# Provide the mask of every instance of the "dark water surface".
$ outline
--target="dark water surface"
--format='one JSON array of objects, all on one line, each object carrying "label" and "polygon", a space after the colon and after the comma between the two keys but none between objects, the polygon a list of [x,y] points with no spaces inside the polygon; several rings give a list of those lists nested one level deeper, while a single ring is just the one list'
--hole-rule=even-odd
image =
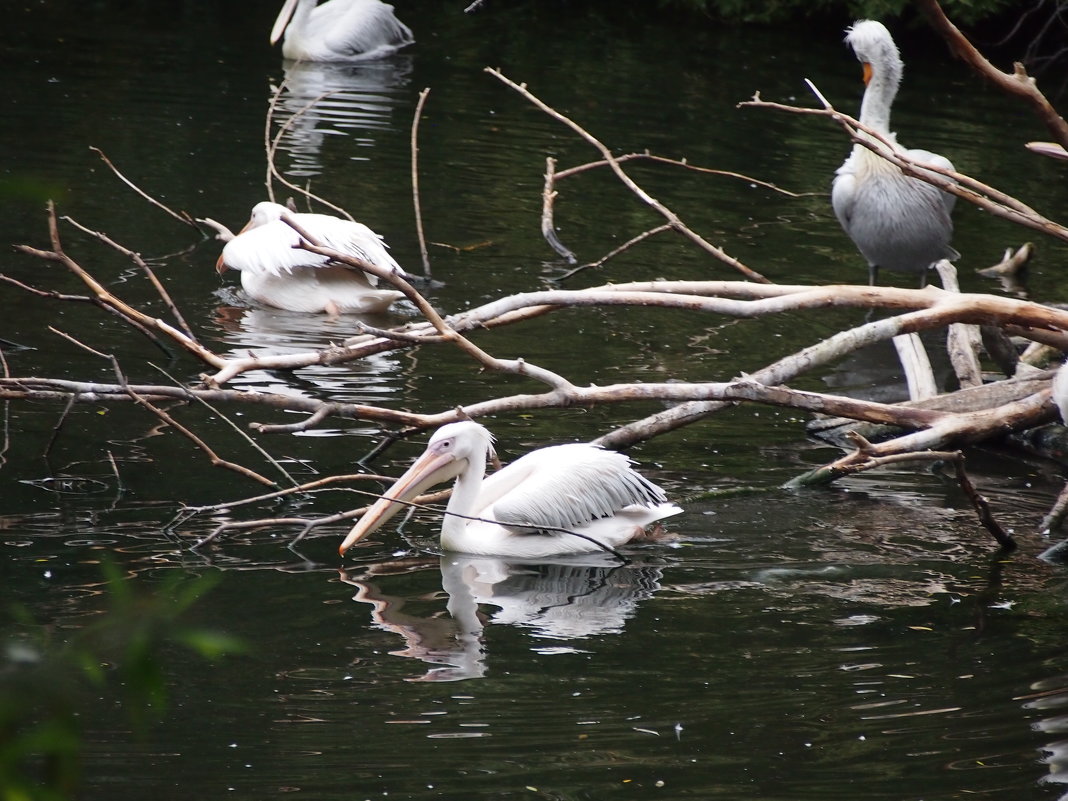
[{"label": "dark water surface", "polygon": [[[673,545],[639,550],[626,566],[600,557],[538,565],[430,554],[437,523],[429,518],[386,529],[342,566],[335,551],[342,525],[287,550],[287,528],[242,534],[195,553],[187,545],[227,518],[332,512],[362,504],[352,493],[193,520],[166,532],[179,504],[207,504],[255,495],[259,486],[212,466],[186,439],[125,405],[14,403],[4,408],[0,479],[4,596],[65,636],[98,618],[107,605],[98,562],[107,554],[148,589],[175,574],[221,574],[221,582],[193,618],[245,639],[250,653],[209,664],[180,652],[166,654],[170,704],[160,724],[138,735],[110,689],[86,700],[84,798],[190,797],[664,799],[1051,799],[1061,797],[1068,758],[1068,666],[1064,620],[1068,573],[1034,558],[1048,543],[1032,532],[1063,481],[1058,468],[1023,456],[973,452],[972,476],[1022,542],[1019,553],[999,558],[954,482],[908,467],[850,479],[827,491],[784,492],[780,484],[836,452],[805,440],[799,414],[743,406],[633,450],[633,457],[684,506]],[[333,91],[285,132],[277,160],[286,176],[343,205],[386,238],[401,264],[419,270],[409,171],[410,126],[419,90],[431,88],[420,130],[421,200],[441,310],[451,311],[538,287],[569,269],[540,238],[540,193],[546,156],[568,167],[597,157],[578,137],[481,71],[497,66],[621,153],[642,151],[747,174],[808,195],[791,199],[743,181],[636,163],[630,174],[699,233],[778,282],[864,281],[865,267],[832,218],[825,191],[848,146],[826,121],[734,106],[759,89],[765,98],[811,104],[802,77],[851,112],[860,100],[859,69],[834,27],[799,30],[731,29],[526,8],[461,15],[461,3],[398,8],[418,42],[397,59],[354,67],[289,67],[265,43],[274,3],[23,4],[9,25],[4,125],[0,126],[0,241],[47,245],[44,201],[148,258],[205,344],[222,353],[305,351],[350,335],[354,324],[254,308],[212,270],[219,248],[155,209],[115,178],[90,147],[100,148],[135,183],[170,206],[238,226],[264,194],[264,121],[272,86],[288,77],[280,118]],[[684,313],[610,309],[563,312],[477,338],[495,356],[529,358],[581,384],[639,380],[723,380],[761,367],[862,318],[850,311],[741,322]],[[907,72],[894,123],[904,143],[929,148],[1055,217],[1068,206],[1062,167],[1025,154],[1020,143],[1043,135],[1028,113],[979,83],[921,30],[901,37]],[[112,366],[48,331],[50,325],[118,358],[132,381],[193,380],[203,367],[184,356],[173,360],[92,306],[48,301],[0,287],[0,336],[10,373],[113,382]],[[479,372],[458,352],[426,348],[342,366],[243,375],[234,386],[431,412],[533,386]],[[660,221],[603,171],[569,179],[556,203],[559,237],[588,262]],[[332,421],[324,431],[256,439],[299,478],[350,472],[377,441],[374,424]],[[546,442],[589,439],[656,407],[503,414],[489,422],[505,460]],[[677,238],[660,236],[566,286],[654,278],[735,278],[727,269]],[[125,300],[164,315],[157,297],[130,261],[63,224],[67,250]],[[964,288],[997,291],[973,272],[1028,236],[967,207],[956,216]],[[879,349],[805,380],[882,394],[898,387],[892,357]],[[261,458],[207,410],[174,410],[227,458],[268,471]],[[65,293],[85,291],[63,268],[6,251],[0,269],[20,281]],[[1031,295],[1063,302],[1065,250],[1039,239]],[[396,475],[423,441],[395,446],[373,468]],[[223,408],[237,422],[292,422],[294,415]]]}]

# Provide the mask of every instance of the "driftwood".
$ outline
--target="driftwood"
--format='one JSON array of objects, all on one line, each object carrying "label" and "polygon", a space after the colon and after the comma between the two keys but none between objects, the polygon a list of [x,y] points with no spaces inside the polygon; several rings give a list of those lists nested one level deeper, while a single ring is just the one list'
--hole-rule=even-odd
[{"label": "driftwood", "polygon": [[[417,308],[423,320],[390,329],[363,328],[363,333],[323,349],[282,356],[223,357],[200,343],[161,283],[134,251],[48,208],[49,250],[18,245],[21,254],[61,264],[86,286],[87,295],[62,294],[0,275],[6,285],[52,302],[92,303],[168,351],[176,348],[206,368],[198,383],[129,383],[116,355],[101,353],[68,332],[53,332],[66,342],[111,361],[117,381],[105,383],[53,377],[11,376],[4,361],[0,387],[1,400],[47,400],[62,404],[114,402],[135,403],[188,438],[213,464],[236,471],[261,485],[296,484],[262,448],[262,456],[282,473],[278,481],[222,458],[179,419],[184,404],[240,405],[270,414],[282,410],[306,415],[296,423],[254,422],[250,428],[261,435],[307,430],[331,418],[371,421],[397,430],[392,439],[456,420],[519,411],[655,401],[671,404],[665,410],[604,433],[595,442],[618,449],[694,423],[737,403],[758,403],[807,411],[818,416],[825,432],[831,417],[867,424],[837,436],[848,454],[795,479],[795,484],[820,483],[904,459],[951,462],[981,521],[1002,548],[1013,544],[967,480],[959,447],[1040,426],[1058,416],[1050,398],[1050,372],[1024,372],[1019,350],[1008,337],[1031,341],[1035,354],[1068,349],[1068,312],[1023,299],[956,291],[952,275],[942,277],[946,288],[902,289],[889,287],[776,285],[691,229],[668,206],[648,195],[624,170],[625,163],[638,160],[752,180],[645,153],[616,156],[599,139],[497,70],[486,70],[496,80],[568,128],[598,151],[598,161],[562,169],[549,158],[543,192],[542,225],[547,243],[574,265],[579,259],[554,235],[553,206],[561,179],[593,169],[610,169],[629,192],[664,218],[663,224],[633,236],[624,246],[568,272],[602,267],[616,254],[661,233],[675,232],[748,280],[632,282],[574,290],[554,289],[512,294],[458,314],[441,314],[413,285],[394,273],[323,248],[295,224],[304,248],[373,274],[398,288]],[[585,387],[520,355],[504,359],[473,343],[467,333],[519,325],[562,308],[637,306],[673,314],[712,315],[742,319],[843,307],[876,310],[889,315],[834,334],[764,366],[747,366],[747,374],[703,382],[635,382]],[[503,376],[498,393],[465,407],[412,412],[375,406],[227,389],[232,379],[250,370],[286,370],[358,360],[381,352],[446,346],[460,349],[474,369]],[[941,329],[953,330],[949,352],[962,389],[917,403],[889,404],[789,388],[790,382],[872,344]],[[1017,200],[966,175],[919,168],[821,97],[821,108],[801,108],[753,100],[741,105],[830,117],[848,133],[906,171],[1008,219],[1059,239],[1068,239],[1068,230]],[[62,220],[136,262],[163,300],[171,321],[147,314],[122,300],[65,251],[59,234]],[[275,525],[299,526],[298,540],[314,528],[352,518],[360,509],[320,518],[288,518],[227,522],[198,544],[206,544],[226,532]],[[993,355],[1011,379],[984,384],[977,354],[981,347]],[[272,139],[270,119],[265,134],[269,183],[283,180],[273,166],[273,154],[289,120]],[[427,95],[424,91],[412,126],[413,192],[418,216],[415,126]],[[196,220],[226,239],[230,232],[207,217]],[[281,492],[318,492],[323,484],[295,486]],[[531,388],[521,394],[505,388],[518,378]],[[248,499],[249,504],[279,497],[275,493]],[[207,508],[190,507],[179,516],[203,513]],[[361,474],[352,480],[380,480],[379,476]],[[430,268],[420,229],[425,272]],[[187,224],[192,218],[167,211]]]}]

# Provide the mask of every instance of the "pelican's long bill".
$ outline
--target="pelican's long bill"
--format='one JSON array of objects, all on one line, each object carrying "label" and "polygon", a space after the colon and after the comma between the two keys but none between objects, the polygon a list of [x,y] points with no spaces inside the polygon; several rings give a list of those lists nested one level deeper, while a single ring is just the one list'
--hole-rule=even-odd
[{"label": "pelican's long bill", "polygon": [[384,524],[405,506],[405,502],[410,501],[433,486],[453,479],[463,471],[468,461],[464,458],[457,458],[453,453],[440,451],[431,446],[411,466],[364,514],[356,523],[339,547],[339,554],[344,554],[348,548]]},{"label": "pelican's long bill", "polygon": [[275,44],[282,35],[290,21],[297,4],[297,0],[286,0],[286,1],[277,18],[272,29],[270,37],[270,44]]},{"label": "pelican's long bill", "polygon": [[[223,253],[221,253],[216,262],[216,272],[221,275],[229,269],[229,267],[225,262],[225,257]],[[254,227],[254,222],[250,219],[233,238],[239,236]]]}]

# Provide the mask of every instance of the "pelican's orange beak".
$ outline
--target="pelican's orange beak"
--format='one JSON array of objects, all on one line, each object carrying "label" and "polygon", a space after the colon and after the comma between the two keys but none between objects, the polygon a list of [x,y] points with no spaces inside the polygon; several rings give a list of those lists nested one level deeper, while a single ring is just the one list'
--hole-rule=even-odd
[{"label": "pelican's orange beak", "polygon": [[866,86],[869,84],[873,74],[873,72],[871,64],[867,62],[862,62],[862,72],[863,82]]},{"label": "pelican's orange beak", "polygon": [[461,473],[466,463],[466,459],[456,457],[450,452],[438,452],[432,444],[411,466],[364,514],[350,531],[339,547],[339,554],[343,555],[351,546],[383,525],[409,502],[430,487],[448,481]]},{"label": "pelican's orange beak", "polygon": [[[231,268],[224,262],[225,254],[225,245],[224,250],[217,260],[215,268],[217,273],[220,275]],[[238,236],[247,231],[252,227],[253,227],[251,218],[235,237]]]}]

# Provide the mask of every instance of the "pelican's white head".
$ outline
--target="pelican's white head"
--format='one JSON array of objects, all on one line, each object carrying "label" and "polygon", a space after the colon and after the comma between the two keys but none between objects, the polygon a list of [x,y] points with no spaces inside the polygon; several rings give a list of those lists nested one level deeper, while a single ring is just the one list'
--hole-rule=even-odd
[{"label": "pelican's white head", "polygon": [[845,40],[864,67],[864,81],[866,85],[874,78],[884,77],[891,78],[896,85],[900,80],[902,65],[899,52],[888,29],[880,22],[873,20],[860,20],[847,30]]},{"label": "pelican's white head", "polygon": [[[407,503],[431,487],[469,473],[481,481],[488,456],[493,452],[493,436],[485,427],[471,420],[444,425],[430,438],[426,450],[380,499],[370,507],[351,530],[338,549],[341,554],[358,541],[384,524]],[[478,468],[469,472],[471,464]]]},{"label": "pelican's white head", "polygon": [[433,434],[428,443],[428,450],[435,449],[442,453],[451,453],[454,458],[469,459],[480,456],[484,460],[493,453],[494,436],[484,426],[472,421],[461,421],[444,425]]},{"label": "pelican's white head", "polygon": [[265,201],[256,204],[252,210],[249,221],[246,225],[243,230],[247,230],[281,219],[282,215],[290,212],[286,206],[276,203]]}]

